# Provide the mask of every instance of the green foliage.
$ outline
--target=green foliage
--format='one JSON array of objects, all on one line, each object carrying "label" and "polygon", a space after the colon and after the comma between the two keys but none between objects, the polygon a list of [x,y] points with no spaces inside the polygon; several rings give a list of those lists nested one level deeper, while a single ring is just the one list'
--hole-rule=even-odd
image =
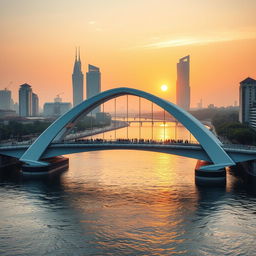
[{"label": "green foliage", "polygon": [[212,120],[213,116],[217,114],[215,113],[218,113],[218,108],[207,108],[205,109],[193,110],[189,112],[198,119],[201,120]]},{"label": "green foliage", "polygon": [[[51,123],[50,122],[34,121],[33,123],[23,124],[21,122],[15,121],[10,121],[8,125],[0,124],[0,140],[6,140],[10,139],[21,140],[26,136],[29,137],[35,137],[42,133]],[[76,124],[74,128],[74,132],[79,131],[83,131],[87,129],[104,127],[111,124],[111,116],[104,113],[102,113],[101,118],[98,118],[98,119],[93,116],[85,116],[80,119]]]},{"label": "green foliage", "polygon": [[[218,127],[224,124],[229,124],[238,125],[239,127],[240,123],[238,121],[238,111],[230,110],[219,110],[212,118],[212,124],[216,127]],[[236,128],[235,126],[234,128]]]},{"label": "green foliage", "polygon": [[212,122],[216,130],[217,134],[225,138],[226,138],[233,143],[236,143],[250,145],[254,145],[256,142],[256,133],[253,129],[246,125],[238,122],[238,113],[232,112],[219,112],[213,117]]},{"label": "green foliage", "polygon": [[227,139],[233,143],[245,144],[250,145],[256,145],[256,131],[246,125],[239,123],[238,118],[238,108],[230,107],[228,108],[220,108],[204,109],[193,111],[190,113],[200,120],[211,120],[212,123],[218,135]]},{"label": "green foliage", "polygon": [[51,124],[50,122],[46,122],[36,121],[32,123],[27,124],[23,124],[19,122],[15,121],[10,121],[8,125],[5,125],[1,124],[0,127],[0,140],[5,140],[14,138],[16,139],[20,139],[24,136],[29,135],[37,135],[41,133]]},{"label": "green foliage", "polygon": [[[82,131],[93,128],[99,128],[107,126],[111,124],[111,116],[107,115],[102,115],[102,117],[100,118],[96,118],[93,116],[85,116],[79,120],[76,124],[74,128],[74,131]],[[102,114],[104,114],[103,112]]]}]

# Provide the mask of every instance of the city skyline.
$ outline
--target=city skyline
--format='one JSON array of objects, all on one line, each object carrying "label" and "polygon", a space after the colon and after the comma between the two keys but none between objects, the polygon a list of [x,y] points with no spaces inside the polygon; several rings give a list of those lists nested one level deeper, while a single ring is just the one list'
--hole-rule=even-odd
[{"label": "city skyline", "polygon": [[256,0],[92,0],[1,0],[0,5],[0,55],[0,161],[1,213],[0,252],[6,256],[21,255],[125,255],[214,255],[255,255],[256,207],[256,17]]},{"label": "city skyline", "polygon": [[[3,61],[0,65],[0,89],[8,88],[13,91],[13,97],[16,102],[19,83],[30,83],[37,92],[42,102],[50,102],[54,96],[64,90],[63,101],[72,102],[72,82],[70,76],[72,67],[75,46],[80,45],[83,64],[93,63],[101,68],[102,74],[102,90],[123,86],[127,86],[148,91],[175,103],[176,67],[177,60],[182,56],[190,55],[192,59],[191,66],[191,107],[195,107],[202,97],[205,106],[212,103],[218,106],[232,105],[234,101],[238,100],[239,82],[248,77],[256,77],[255,65],[256,23],[252,13],[256,6],[255,1],[224,1],[217,1],[210,3],[199,0],[192,3],[188,1],[175,2],[163,0],[159,2],[153,1],[149,3],[143,0],[134,3],[109,1],[108,4],[98,0],[93,3],[63,1],[47,2],[42,3],[28,0],[22,1],[2,2],[0,10],[2,21],[1,26],[3,38],[1,45]],[[167,84],[169,88],[165,93],[160,90],[161,84]],[[185,20],[180,20],[181,13],[184,13]],[[133,19],[127,14],[133,12]],[[147,11],[143,9],[147,3]]]}]

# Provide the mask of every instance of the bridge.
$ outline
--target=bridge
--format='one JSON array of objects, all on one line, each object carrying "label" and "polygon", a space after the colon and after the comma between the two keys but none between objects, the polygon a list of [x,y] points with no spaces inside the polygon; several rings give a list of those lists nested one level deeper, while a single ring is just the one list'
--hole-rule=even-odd
[{"label": "bridge", "polygon": [[[210,162],[211,160],[207,153],[205,151],[200,144],[184,142],[180,143],[174,142],[161,142],[146,140],[137,141],[124,139],[122,140],[104,140],[98,139],[94,140],[86,139],[73,142],[51,143],[42,155],[42,159],[45,159],[56,156],[77,153],[93,151],[110,150],[139,150],[166,153],[186,157],[205,161]],[[224,144],[223,149],[232,159],[235,163],[253,160],[256,158],[256,147],[250,146],[239,145],[229,144]],[[0,146],[0,155],[4,155],[20,159],[24,153],[28,150],[31,144],[26,145]]]},{"label": "bridge", "polygon": [[[142,150],[174,154],[206,161],[211,164],[201,166],[200,170],[211,171],[216,171],[228,166],[233,166],[238,162],[242,162],[256,159],[256,152],[254,148],[244,147],[238,147],[235,145],[225,145],[210,131],[199,121],[189,113],[170,102],[149,93],[135,89],[124,87],[104,91],[84,101],[60,117],[53,123],[30,145],[17,146],[17,145],[0,147],[0,154],[19,158],[20,161],[31,166],[44,166],[47,164],[44,159],[55,156],[89,151],[122,149],[129,150]],[[187,141],[184,143],[178,143],[175,141],[165,141],[158,142],[153,140],[143,141],[139,139],[131,140],[127,139],[119,140],[97,140],[82,140],[78,142],[68,142],[64,140],[65,136],[74,126],[79,117],[91,113],[93,109],[104,103],[122,96],[127,96],[127,118],[128,116],[128,95],[131,95],[146,99],[152,103],[152,110],[153,108],[153,103],[157,105],[183,125],[197,140],[198,144],[192,144]],[[152,112],[152,121],[153,119],[153,111]]]}]

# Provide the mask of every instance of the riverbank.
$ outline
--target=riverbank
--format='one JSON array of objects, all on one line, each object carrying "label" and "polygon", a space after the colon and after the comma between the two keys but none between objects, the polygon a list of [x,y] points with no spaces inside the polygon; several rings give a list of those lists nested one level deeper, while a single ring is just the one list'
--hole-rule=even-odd
[{"label": "riverbank", "polygon": [[116,122],[112,122],[111,125],[102,128],[92,129],[94,130],[89,130],[73,134],[69,134],[65,137],[65,141],[71,140],[78,139],[95,135],[102,133],[107,132],[114,130],[123,128],[129,126],[129,123],[125,121],[114,121]]},{"label": "riverbank", "polygon": [[[256,183],[256,161],[244,161],[246,162],[237,163],[235,167],[230,167],[230,170],[236,175],[243,178],[246,182],[253,181],[253,185],[254,184]],[[214,126],[209,120],[208,123],[211,128],[211,130],[215,135],[217,137],[221,140],[222,143],[231,144],[233,143],[227,138],[219,135],[218,134]],[[205,122],[204,123],[205,125]]]}]

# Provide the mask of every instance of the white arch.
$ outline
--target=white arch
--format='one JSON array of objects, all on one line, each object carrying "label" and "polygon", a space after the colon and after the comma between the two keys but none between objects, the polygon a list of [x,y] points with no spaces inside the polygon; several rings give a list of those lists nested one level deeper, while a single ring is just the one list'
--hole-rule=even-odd
[{"label": "white arch", "polygon": [[113,98],[125,95],[132,95],[141,97],[153,102],[165,110],[173,116],[189,130],[198,141],[206,152],[211,160],[214,164],[203,168],[209,170],[214,170],[235,164],[222,147],[222,143],[199,121],[190,114],[176,105],[151,94],[146,92],[135,89],[124,87],[119,88],[111,89],[98,94],[82,102],[60,117],[45,130],[26,151],[22,156],[20,160],[29,164],[36,165],[43,165],[44,163],[39,161],[42,155],[49,145],[54,139],[67,125],[71,123],[79,116],[84,113],[88,113],[97,106]]}]

